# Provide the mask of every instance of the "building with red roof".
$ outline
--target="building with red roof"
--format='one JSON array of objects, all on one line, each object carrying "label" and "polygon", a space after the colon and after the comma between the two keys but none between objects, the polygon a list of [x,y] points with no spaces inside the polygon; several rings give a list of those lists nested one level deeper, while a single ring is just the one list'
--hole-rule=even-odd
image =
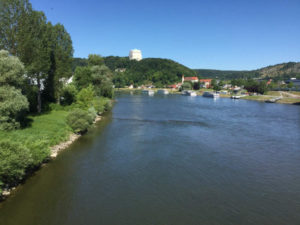
[{"label": "building with red roof", "polygon": [[211,83],[212,79],[200,79],[199,82],[201,83],[201,87],[207,88],[211,87]]}]

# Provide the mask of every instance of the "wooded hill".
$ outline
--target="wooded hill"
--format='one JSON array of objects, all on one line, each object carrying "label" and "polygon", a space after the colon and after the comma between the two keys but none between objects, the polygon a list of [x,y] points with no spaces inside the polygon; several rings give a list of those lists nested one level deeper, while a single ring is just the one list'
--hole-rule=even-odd
[{"label": "wooded hill", "polygon": [[[114,76],[117,83],[122,84],[127,84],[125,85],[134,84],[139,85],[143,84],[152,83],[156,85],[157,87],[175,83],[181,81],[181,75],[190,76],[196,76],[195,71],[174,61],[168,59],[154,58],[147,58],[140,61],[131,60],[127,57],[120,57],[110,56],[104,58],[105,65],[115,72]],[[77,66],[81,66],[86,64],[85,59],[75,58],[73,64],[73,69]]]},{"label": "wooded hill", "polygon": [[288,79],[292,77],[296,77],[300,80],[300,63],[292,62],[287,62],[289,63],[284,63],[270,66],[255,70],[247,71],[227,71],[221,70],[199,69],[195,69],[194,71],[196,72],[197,76],[208,78],[215,78],[227,80],[233,79],[244,78],[242,79],[253,78],[272,78],[284,80],[284,79]]}]

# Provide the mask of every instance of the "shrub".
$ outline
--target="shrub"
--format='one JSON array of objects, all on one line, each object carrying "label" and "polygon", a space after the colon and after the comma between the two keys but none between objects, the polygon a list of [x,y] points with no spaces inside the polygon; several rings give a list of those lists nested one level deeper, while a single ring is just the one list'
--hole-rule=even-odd
[{"label": "shrub", "polygon": [[32,163],[32,160],[30,152],[27,148],[20,144],[7,141],[1,141],[0,144],[0,180],[7,184],[12,184],[16,183],[22,179],[25,174],[25,171],[28,166]]},{"label": "shrub", "polygon": [[104,106],[106,112],[107,111],[111,110],[112,106],[112,104],[110,100],[108,99],[107,98]]},{"label": "shrub", "polygon": [[98,115],[102,114],[105,110],[106,111],[110,110],[112,106],[111,107],[111,103],[110,99],[103,97],[96,97],[95,99],[94,97],[93,103],[92,103]]},{"label": "shrub", "polygon": [[0,87],[0,130],[10,130],[18,128],[20,126],[20,122],[25,118],[25,114],[28,109],[29,105],[29,104],[26,97],[22,95],[21,91],[16,89],[16,88],[9,86],[2,86],[4,87]]},{"label": "shrub", "polygon": [[87,131],[90,126],[93,122],[93,119],[91,115],[87,111],[80,109],[76,109],[72,111],[71,111],[67,117],[67,123],[72,129],[75,133],[83,133]]},{"label": "shrub", "polygon": [[81,108],[85,109],[89,108],[92,104],[93,98],[94,100],[95,93],[92,85],[91,85],[86,88],[81,89],[79,93],[76,96],[76,102]]},{"label": "shrub", "polygon": [[30,152],[32,160],[31,166],[34,167],[38,166],[44,162],[50,155],[50,150],[46,142],[47,141],[35,141],[33,142],[27,142],[26,145]]},{"label": "shrub", "polygon": [[97,114],[97,113],[94,107],[90,107],[88,110],[88,112],[94,122],[95,118],[96,120]]}]

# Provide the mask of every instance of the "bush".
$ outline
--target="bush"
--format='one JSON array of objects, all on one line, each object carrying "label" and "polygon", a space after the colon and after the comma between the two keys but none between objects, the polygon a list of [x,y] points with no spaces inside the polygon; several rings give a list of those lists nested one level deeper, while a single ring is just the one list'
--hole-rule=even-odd
[{"label": "bush", "polygon": [[27,142],[26,145],[30,152],[32,160],[32,162],[30,166],[34,167],[38,166],[44,162],[50,155],[50,149],[45,141],[35,141],[33,142]]},{"label": "bush", "polygon": [[4,141],[0,142],[0,180],[5,183],[8,184],[14,184],[21,180],[25,174],[25,171],[28,166],[32,163],[32,160],[30,152],[27,148],[20,144],[7,141]]},{"label": "bush", "polygon": [[25,118],[25,114],[28,109],[29,105],[27,98],[23,95],[22,95],[21,91],[16,89],[16,88],[9,86],[2,86],[4,87],[0,87],[0,130],[12,130],[20,127],[20,122]]},{"label": "bush", "polygon": [[110,99],[103,97],[96,97],[95,99],[94,97],[93,103],[92,103],[98,115],[99,115],[106,111],[110,110],[112,106],[111,103]]},{"label": "bush", "polygon": [[90,107],[88,110],[88,112],[94,122],[95,118],[96,120],[97,114],[97,113],[94,107]]},{"label": "bush", "polygon": [[93,122],[93,119],[91,115],[87,111],[80,109],[76,109],[72,111],[71,111],[67,117],[67,123],[72,129],[75,133],[83,133],[87,131],[90,126]]},{"label": "bush", "polygon": [[76,96],[76,102],[81,108],[85,109],[89,108],[92,104],[93,98],[94,100],[95,93],[93,87],[91,85],[86,88],[81,89],[79,93]]},{"label": "bush", "polygon": [[107,111],[111,110],[112,106],[112,104],[110,100],[108,99],[107,98],[104,106],[105,111]]}]

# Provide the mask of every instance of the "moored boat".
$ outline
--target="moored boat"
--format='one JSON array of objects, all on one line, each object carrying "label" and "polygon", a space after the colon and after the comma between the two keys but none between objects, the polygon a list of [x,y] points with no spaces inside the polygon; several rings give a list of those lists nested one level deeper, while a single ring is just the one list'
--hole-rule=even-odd
[{"label": "moored boat", "polygon": [[169,91],[164,89],[161,89],[157,91],[157,94],[161,94],[165,95],[169,94]]},{"label": "moored boat", "polygon": [[152,90],[142,90],[142,94],[146,94],[151,96],[154,95],[154,91]]},{"label": "moored boat", "polygon": [[231,99],[240,99],[242,97],[238,95],[233,95],[232,94]]},{"label": "moored boat", "polygon": [[182,91],[181,94],[183,95],[190,96],[194,96],[192,97],[197,96],[197,93],[194,91]]},{"label": "moored boat", "polygon": [[204,92],[203,95],[203,97],[208,97],[215,98],[219,97],[219,94],[218,93],[208,92]]}]

